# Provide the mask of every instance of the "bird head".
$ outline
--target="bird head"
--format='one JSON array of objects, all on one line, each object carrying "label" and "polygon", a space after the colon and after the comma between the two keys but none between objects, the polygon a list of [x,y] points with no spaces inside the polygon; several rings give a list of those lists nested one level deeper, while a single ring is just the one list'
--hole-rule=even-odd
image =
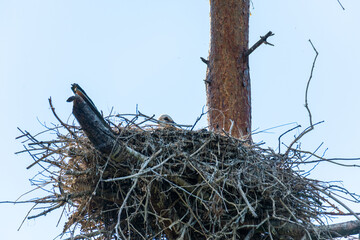
[{"label": "bird head", "polygon": [[159,126],[166,128],[170,127],[174,127],[175,123],[172,118],[168,115],[166,114],[162,114],[164,115],[161,115],[158,119]]}]

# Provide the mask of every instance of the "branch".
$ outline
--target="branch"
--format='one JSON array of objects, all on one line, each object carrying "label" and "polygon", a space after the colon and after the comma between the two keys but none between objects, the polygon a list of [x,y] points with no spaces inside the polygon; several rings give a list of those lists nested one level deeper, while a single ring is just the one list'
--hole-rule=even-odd
[{"label": "branch", "polygon": [[356,221],[351,221],[335,224],[330,225],[321,227],[319,227],[319,230],[322,232],[326,232],[330,231],[332,234],[336,234],[339,236],[343,236],[343,237],[351,235],[358,234],[360,231],[360,221],[358,221],[354,220]]},{"label": "branch", "polygon": [[309,159],[312,155],[313,156],[317,158],[317,160],[306,161],[306,159],[303,163],[309,164],[310,163],[317,163],[325,161],[328,162],[341,166],[346,167],[360,167],[360,165],[356,164],[342,164],[335,161],[359,161],[360,159],[360,158],[325,158],[318,155],[312,152],[303,150],[297,149],[292,148],[291,150],[302,153],[307,154],[311,155],[310,156]]},{"label": "branch", "polygon": [[[313,62],[310,74],[310,76],[307,83],[305,94],[305,108],[307,109],[309,116],[310,126],[303,131],[299,136],[295,138],[291,144],[289,146],[285,154],[285,156],[287,156],[291,149],[293,145],[294,144],[298,141],[306,134],[314,129],[314,125],[312,121],[312,115],[310,110],[308,106],[308,91],[311,79],[312,79],[314,69],[316,61],[318,56],[318,52],[314,46],[310,39],[309,40],[309,41],[312,47],[316,54],[314,59]],[[320,121],[319,123],[321,123]]]},{"label": "branch", "polygon": [[37,218],[41,216],[46,215],[46,214],[51,212],[52,211],[57,209],[63,206],[66,202],[61,202],[52,207],[36,215],[27,217],[27,219],[32,219]]},{"label": "branch", "polygon": [[[171,159],[176,155],[174,154],[172,154],[172,155],[159,164],[151,168],[144,170],[142,170],[134,174],[121,177],[114,178],[102,180],[104,182],[111,182],[123,180],[127,179],[138,178],[143,175],[151,171],[152,171],[161,166]],[[143,164],[147,164],[146,165],[150,162],[162,152],[162,149],[161,149],[155,153],[144,162]]]},{"label": "branch", "polygon": [[281,138],[286,134],[302,126],[300,125],[298,125],[288,130],[281,134],[278,138],[278,144],[279,154],[281,151]]},{"label": "branch", "polygon": [[[86,93],[78,84],[74,83],[71,88],[75,95],[77,95],[81,97],[91,109],[92,111],[98,118],[103,124],[106,127],[111,131],[112,131],[111,127],[109,125],[105,120],[98,110],[93,102],[90,98]],[[69,99],[68,100],[69,102]]]},{"label": "branch", "polygon": [[309,40],[309,41],[311,45],[312,46],[314,51],[315,51],[316,55],[313,62],[309,79],[307,83],[305,94],[305,108],[307,109],[309,116],[311,130],[313,129],[312,116],[310,110],[308,106],[308,91],[311,79],[312,79],[313,73],[313,72],[318,55],[318,52],[314,46],[310,39]]},{"label": "branch", "polygon": [[198,117],[197,118],[195,122],[192,126],[190,130],[191,132],[195,127],[198,122],[199,122],[202,117],[202,116],[206,115],[208,111],[204,112],[204,106],[203,106],[201,115]]},{"label": "branch", "polygon": [[345,237],[351,235],[358,234],[360,231],[360,221],[354,220],[356,221],[351,221],[340,223],[328,225],[317,226],[305,228],[305,229],[297,224],[290,222],[283,226],[279,228],[277,226],[278,223],[276,221],[272,221],[272,225],[276,227],[276,231],[278,235],[286,236],[292,233],[292,236],[302,236],[307,235],[309,236],[300,239],[329,239],[329,233],[333,237]]},{"label": "branch", "polygon": [[64,240],[75,240],[84,239],[88,239],[98,236],[98,235],[106,233],[106,231],[104,230],[98,230],[100,231],[96,231],[84,234],[85,233],[81,234],[80,234],[74,237],[67,238]]},{"label": "branch", "polygon": [[207,66],[209,64],[209,60],[207,60],[202,57],[200,57],[201,61],[205,63]]},{"label": "branch", "polygon": [[337,198],[330,193],[331,192],[326,192],[325,190],[321,189],[316,186],[313,186],[315,189],[321,192],[325,195],[339,204],[347,210],[356,218],[357,218],[359,223],[360,223],[360,217],[350,208]]},{"label": "branch", "polygon": [[76,95],[67,100],[73,102],[73,113],[75,117],[91,142],[95,148],[99,150],[100,152],[109,154],[111,151],[115,143],[115,137],[113,133],[103,122],[97,114],[93,110],[85,100],[79,95],[75,94]]},{"label": "branch", "polygon": [[340,1],[341,0],[337,0],[342,9],[345,10],[345,9]]},{"label": "branch", "polygon": [[268,45],[274,46],[274,45],[268,42],[267,43],[267,38],[274,35],[270,30],[265,36],[260,36],[260,40],[254,44],[251,48],[247,50],[244,54],[245,57],[249,56],[252,52],[262,44],[264,43]]},{"label": "branch", "polygon": [[70,97],[67,101],[69,102],[73,102],[73,113],[86,135],[94,147],[102,153],[107,154],[111,157],[110,158],[116,161],[121,161],[128,158],[132,158],[138,160],[142,162],[148,158],[143,155],[128,147],[125,143],[118,141],[117,137],[103,118],[96,108],[94,104],[91,100],[85,93],[83,90],[80,91],[81,88],[77,85],[76,86],[75,96]]},{"label": "branch", "polygon": [[50,107],[55,117],[60,123],[61,125],[65,127],[68,131],[74,138],[75,139],[77,139],[77,137],[69,128],[58,116],[55,111],[55,109],[52,104],[52,100],[51,97],[48,99]]}]

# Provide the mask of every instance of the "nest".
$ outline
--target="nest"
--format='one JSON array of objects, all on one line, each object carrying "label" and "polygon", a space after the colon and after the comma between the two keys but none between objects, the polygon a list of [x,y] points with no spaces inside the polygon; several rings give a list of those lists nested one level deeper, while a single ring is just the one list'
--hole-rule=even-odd
[{"label": "nest", "polygon": [[50,187],[52,194],[33,200],[36,204],[43,204],[46,210],[42,210],[29,218],[42,216],[60,207],[68,209],[68,219],[63,229],[64,233],[73,233],[71,239],[165,239],[243,239],[286,239],[299,239],[304,236],[322,239],[331,235],[315,232],[316,227],[322,224],[323,217],[329,213],[340,212],[338,208],[328,200],[328,192],[332,190],[327,184],[306,178],[298,168],[299,164],[304,162],[304,154],[295,150],[287,154],[276,153],[271,149],[265,149],[231,137],[204,130],[193,131],[176,128],[161,128],[149,125],[155,121],[149,117],[135,123],[139,115],[132,119],[121,116],[111,117],[118,142],[123,142],[131,153],[115,160],[95,149],[79,126],[64,124],[47,130],[56,133],[56,139],[49,141],[40,141],[24,130],[22,137],[27,137],[28,144],[27,151],[35,157],[36,163],[45,168],[42,180],[46,174],[48,179],[42,181]]}]

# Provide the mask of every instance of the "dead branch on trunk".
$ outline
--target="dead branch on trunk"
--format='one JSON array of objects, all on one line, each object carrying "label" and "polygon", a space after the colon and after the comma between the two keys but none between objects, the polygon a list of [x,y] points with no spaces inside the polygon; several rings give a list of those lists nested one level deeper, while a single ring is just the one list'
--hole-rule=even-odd
[{"label": "dead branch on trunk", "polygon": [[263,43],[271,46],[275,46],[274,45],[268,42],[267,41],[268,37],[275,35],[270,31],[264,36],[260,36],[260,40],[253,45],[252,47],[247,50],[244,54],[245,57],[249,56],[252,52],[262,44],[263,44]]}]

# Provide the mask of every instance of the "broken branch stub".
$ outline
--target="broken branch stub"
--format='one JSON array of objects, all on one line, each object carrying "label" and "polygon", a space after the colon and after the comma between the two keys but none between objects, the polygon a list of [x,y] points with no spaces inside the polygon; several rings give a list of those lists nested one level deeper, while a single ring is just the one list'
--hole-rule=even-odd
[{"label": "broken branch stub", "polygon": [[116,161],[120,161],[127,158],[133,158],[136,160],[144,161],[144,157],[140,154],[129,148],[123,143],[121,141],[117,141],[115,134],[111,131],[109,126],[105,123],[104,119],[101,119],[99,115],[95,113],[92,107],[79,95],[75,94],[75,96],[70,97],[67,102],[73,102],[73,108],[72,112],[79,123],[82,129],[94,147],[102,153],[108,155],[112,159]]}]

